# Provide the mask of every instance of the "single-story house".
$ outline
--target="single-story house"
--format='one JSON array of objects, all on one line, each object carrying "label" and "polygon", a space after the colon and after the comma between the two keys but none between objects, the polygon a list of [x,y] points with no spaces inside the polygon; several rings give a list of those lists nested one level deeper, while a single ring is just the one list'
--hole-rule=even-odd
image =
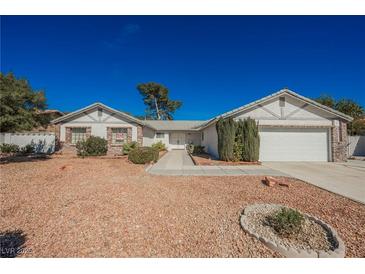
[{"label": "single-story house", "polygon": [[260,161],[345,161],[347,157],[348,138],[347,133],[347,124],[353,118],[331,108],[327,107],[287,89],[283,89],[275,93],[256,101],[222,114],[207,121],[187,121],[175,120],[171,121],[141,120],[122,112],[109,107],[101,103],[96,103],[53,120],[53,123],[57,125],[57,131],[60,141],[68,145],[75,145],[77,141],[86,138],[91,135],[99,136],[107,139],[111,149],[115,148],[119,149],[126,142],[135,141],[144,146],[149,146],[161,140],[169,149],[184,149],[186,145],[191,143],[204,146],[206,151],[214,157],[218,157],[216,123],[219,118],[231,117],[236,120],[243,119],[250,117],[258,122],[260,137]]}]

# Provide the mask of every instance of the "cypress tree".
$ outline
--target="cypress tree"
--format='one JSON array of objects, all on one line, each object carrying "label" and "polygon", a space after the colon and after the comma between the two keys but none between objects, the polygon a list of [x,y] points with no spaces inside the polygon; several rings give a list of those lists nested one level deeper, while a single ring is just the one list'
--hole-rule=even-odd
[{"label": "cypress tree", "polygon": [[236,122],[236,126],[235,139],[233,152],[235,161],[241,161],[242,159],[243,148],[244,140],[244,123],[241,119]]},{"label": "cypress tree", "polygon": [[216,124],[216,128],[218,137],[218,152],[220,160],[229,161],[233,160],[234,159],[233,150],[235,140],[235,136],[236,128],[234,120],[231,118],[226,119],[220,118]]},{"label": "cypress tree", "polygon": [[244,161],[258,161],[259,157],[259,148],[260,142],[259,135],[258,126],[255,120],[250,118],[248,118],[244,120],[243,126],[244,138],[243,147],[243,151],[242,155]]}]

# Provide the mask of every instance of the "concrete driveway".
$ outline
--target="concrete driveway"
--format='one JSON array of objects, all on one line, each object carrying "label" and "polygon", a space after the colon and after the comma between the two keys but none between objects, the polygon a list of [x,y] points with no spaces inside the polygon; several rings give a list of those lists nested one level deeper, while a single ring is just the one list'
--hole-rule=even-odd
[{"label": "concrete driveway", "polygon": [[261,165],[233,166],[195,166],[191,158],[185,150],[172,150],[165,155],[155,164],[151,167],[147,168],[147,171],[152,174],[161,175],[186,176],[223,176],[246,175],[259,175],[282,176],[286,176],[282,172],[265,167]]},{"label": "concrete driveway", "polygon": [[289,175],[307,182],[327,190],[360,202],[365,204],[365,161],[354,160],[350,160],[347,162],[341,163],[319,162],[266,162],[262,163],[263,166],[280,171]]}]

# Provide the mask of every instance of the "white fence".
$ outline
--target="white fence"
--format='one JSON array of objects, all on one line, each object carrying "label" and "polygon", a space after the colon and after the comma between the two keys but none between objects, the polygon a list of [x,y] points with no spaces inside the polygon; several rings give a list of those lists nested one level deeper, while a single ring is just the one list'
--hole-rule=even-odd
[{"label": "white fence", "polygon": [[35,153],[45,153],[50,154],[55,151],[55,133],[44,133],[42,132],[38,133],[34,133],[28,132],[26,133],[0,133],[0,144],[6,143],[7,144],[14,144],[20,146],[18,147],[23,147],[29,144],[33,143],[35,147]]},{"label": "white fence", "polygon": [[349,156],[365,156],[365,136],[349,136]]}]

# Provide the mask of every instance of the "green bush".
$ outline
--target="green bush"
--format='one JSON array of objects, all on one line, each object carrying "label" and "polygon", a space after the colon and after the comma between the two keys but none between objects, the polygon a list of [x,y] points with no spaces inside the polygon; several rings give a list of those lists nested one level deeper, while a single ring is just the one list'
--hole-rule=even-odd
[{"label": "green bush", "polygon": [[30,144],[25,145],[25,146],[20,148],[19,152],[24,155],[31,154],[35,152],[35,145],[32,141]]},{"label": "green bush", "polygon": [[186,148],[188,152],[188,153],[193,154],[194,152],[194,146],[195,148],[194,144],[190,143],[192,144],[188,144],[186,147]]},{"label": "green bush", "polygon": [[15,153],[19,152],[20,149],[18,145],[14,144],[7,144],[5,143],[0,145],[0,151],[3,153]]},{"label": "green bush", "polygon": [[95,136],[91,136],[85,140],[77,142],[76,147],[77,151],[77,155],[84,157],[85,156],[99,156],[106,155],[106,154],[108,150],[108,145],[107,141],[103,138]]},{"label": "green bush", "polygon": [[235,139],[236,125],[235,121],[231,118],[227,118],[227,119],[220,118],[216,124],[216,128],[218,137],[218,152],[220,160],[228,161],[232,161],[234,159],[233,150]]},{"label": "green bush", "polygon": [[157,162],[159,157],[159,152],[157,149],[150,147],[138,147],[128,153],[128,159],[132,162],[136,164],[144,164],[152,162]]},{"label": "green bush", "polygon": [[165,144],[161,141],[158,142],[153,144],[152,143],[152,148],[154,148],[158,150],[158,151],[162,151],[166,150],[166,148]]},{"label": "green bush", "polygon": [[199,145],[195,145],[197,146],[194,146],[193,151],[194,154],[200,154],[204,153],[204,146]]},{"label": "green bush", "polygon": [[195,145],[191,143],[192,144],[187,145],[187,149],[190,154],[200,154],[204,153],[204,146],[199,145]]},{"label": "green bush", "polygon": [[244,120],[243,125],[243,141],[242,160],[252,162],[258,161],[259,159],[259,152],[260,140],[259,135],[258,126],[255,120],[250,118],[248,118]]},{"label": "green bush", "polygon": [[285,236],[290,236],[297,233],[301,229],[303,221],[304,221],[304,216],[299,212],[293,209],[287,208],[283,208],[279,211],[272,215],[267,217],[267,221],[270,226],[280,235]]},{"label": "green bush", "polygon": [[137,142],[133,141],[134,142],[131,142],[123,144],[122,151],[123,155],[127,155],[133,150],[139,146]]}]

